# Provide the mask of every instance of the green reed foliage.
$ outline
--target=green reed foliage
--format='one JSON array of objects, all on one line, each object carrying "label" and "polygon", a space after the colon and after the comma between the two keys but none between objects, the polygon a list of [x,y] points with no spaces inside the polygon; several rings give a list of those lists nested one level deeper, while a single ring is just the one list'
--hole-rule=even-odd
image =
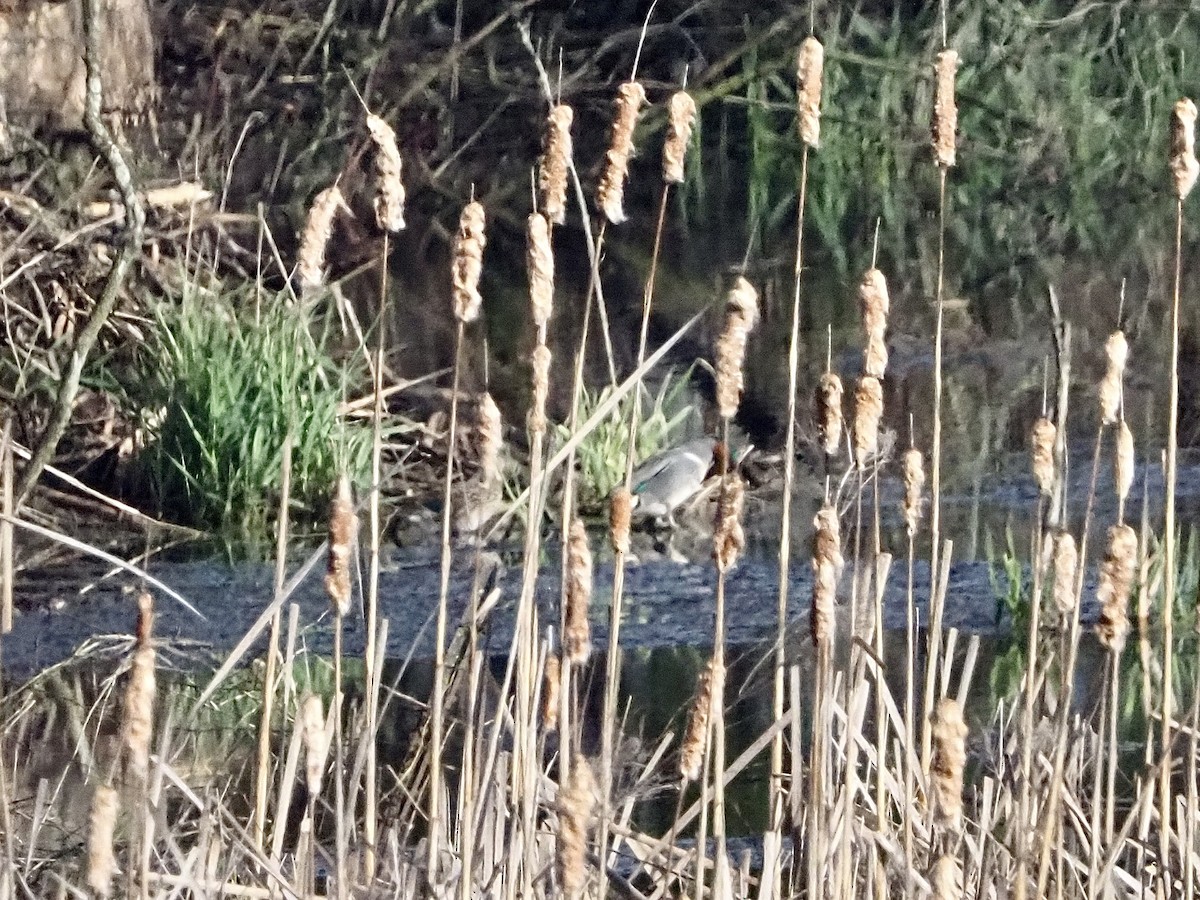
[{"label": "green reed foliage", "polygon": [[370,428],[348,424],[338,413],[348,385],[364,381],[365,368],[360,359],[338,362],[330,352],[328,323],[309,306],[298,305],[282,294],[252,304],[249,293],[232,295],[206,290],[192,284],[178,303],[162,302],[154,310],[154,332],[141,359],[135,393],[140,403],[149,438],[140,459],[157,502],[167,516],[214,531],[228,542],[259,544],[270,539],[270,524],[281,490],[282,447],[289,432],[293,440],[291,499],[300,515],[319,513],[342,465],[359,484],[369,470]]}]

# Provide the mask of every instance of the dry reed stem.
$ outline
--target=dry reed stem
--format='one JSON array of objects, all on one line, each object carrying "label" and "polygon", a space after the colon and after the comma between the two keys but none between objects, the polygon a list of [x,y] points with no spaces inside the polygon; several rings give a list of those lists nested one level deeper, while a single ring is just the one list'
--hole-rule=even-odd
[{"label": "dry reed stem", "polygon": [[383,230],[394,233],[404,229],[405,225],[404,213],[405,191],[402,180],[402,162],[394,131],[384,120],[373,114],[367,114],[367,128],[376,149],[375,160],[377,183],[374,204],[377,224]]},{"label": "dry reed stem", "polygon": [[92,799],[89,824],[87,884],[97,896],[106,898],[110,896],[113,877],[116,871],[114,841],[116,820],[119,808],[119,795],[115,788],[105,783],[97,787]]},{"label": "dry reed stem", "polygon": [[503,429],[501,413],[490,393],[484,392],[478,399],[478,435],[477,454],[479,470],[485,484],[493,485],[499,482],[501,473],[500,460],[503,444]]},{"label": "dry reed stem", "polygon": [[827,504],[818,511],[814,520],[814,531],[812,549],[813,589],[810,628],[814,646],[830,646],[834,630],[834,610],[837,586],[845,562],[841,550],[838,515],[835,506]]},{"label": "dry reed stem", "polygon": [[589,761],[579,753],[575,753],[572,758],[568,781],[559,799],[559,822],[557,856],[557,863],[563,896],[569,899],[581,896],[586,883],[587,838],[589,825],[596,800],[596,789],[594,776]]},{"label": "dry reed stem", "polygon": [[723,696],[724,668],[714,656],[709,661],[699,680],[689,713],[688,721],[681,746],[679,763],[681,777],[689,782],[700,780],[707,730],[713,711],[714,697]]},{"label": "dry reed stem", "polygon": [[854,443],[855,459],[859,468],[865,468],[870,460],[877,454],[879,446],[879,428],[883,412],[883,395],[881,382],[878,378],[867,375],[859,380],[855,395]]},{"label": "dry reed stem", "polygon": [[955,83],[956,73],[959,63],[959,56],[956,51],[948,49],[937,54],[935,65],[935,88],[932,127],[932,146],[936,165],[940,168],[945,169],[955,166],[956,161],[956,146],[957,112],[955,97]]},{"label": "dry reed stem", "polygon": [[551,352],[543,343],[534,348],[532,356],[532,399],[529,417],[529,429],[531,433],[544,434],[547,426],[546,410],[549,388],[549,376],[551,360]]},{"label": "dry reed stem", "polygon": [[1114,484],[1118,500],[1122,505],[1127,498],[1134,481],[1135,473],[1135,453],[1134,438],[1131,430],[1125,420],[1120,421],[1117,431],[1116,446],[1114,456]]},{"label": "dry reed stem", "polygon": [[758,320],[757,291],[744,277],[739,276],[727,295],[725,326],[716,344],[716,390],[718,411],[723,418],[730,419],[736,414],[744,384],[743,377],[743,367],[748,337]]},{"label": "dry reed stem", "polygon": [[873,267],[864,274],[859,287],[859,304],[866,341],[864,356],[864,374],[881,380],[885,373],[888,360],[888,352],[885,340],[890,306],[890,301],[886,280],[882,272]]},{"label": "dry reed stem", "polygon": [[718,507],[715,518],[713,555],[718,569],[722,573],[727,572],[735,565],[745,545],[745,535],[741,521],[744,502],[745,487],[743,479],[735,472],[729,472],[723,480]]},{"label": "dry reed stem", "polygon": [[610,223],[619,225],[626,217],[623,208],[623,192],[628,170],[628,163],[633,151],[633,135],[638,115],[646,100],[644,88],[637,81],[630,81],[619,86],[609,148],[606,153],[605,164],[597,191],[597,203]]},{"label": "dry reed stem", "polygon": [[126,751],[127,770],[138,782],[144,784],[148,775],[156,683],[156,655],[151,640],[153,613],[153,600],[149,592],[143,590],[138,594],[137,601],[139,609],[137,636],[138,640],[125,693],[122,727],[122,742]]},{"label": "dry reed stem", "polygon": [[922,515],[925,501],[924,492],[926,479],[923,454],[917,448],[911,448],[905,452],[903,459],[903,474],[904,490],[903,513],[905,519],[907,532],[910,538],[916,535]]},{"label": "dry reed stem", "polygon": [[593,563],[586,530],[583,520],[577,517],[571,522],[568,537],[566,575],[567,579],[566,608],[562,639],[564,656],[572,665],[579,666],[585,663],[592,650],[589,611],[593,587]]},{"label": "dry reed stem", "polygon": [[609,512],[610,538],[614,551],[624,554],[628,554],[630,550],[631,517],[633,504],[630,490],[622,486],[616,489],[611,496]]},{"label": "dry reed stem", "polygon": [[1075,589],[1078,561],[1077,545],[1071,533],[1065,530],[1056,533],[1053,537],[1053,557],[1054,575],[1052,587],[1053,602],[1065,621],[1068,621],[1075,607],[1077,594]]},{"label": "dry reed stem", "polygon": [[1117,330],[1110,335],[1105,344],[1107,363],[1105,374],[1098,388],[1099,401],[1101,412],[1102,423],[1108,425],[1116,422],[1120,408],[1122,381],[1127,364],[1129,351],[1128,344],[1123,331]]},{"label": "dry reed stem", "polygon": [[1054,448],[1057,432],[1055,425],[1047,418],[1043,416],[1035,421],[1030,431],[1031,463],[1032,471],[1041,493],[1048,496],[1052,493],[1055,479],[1055,469]]},{"label": "dry reed stem", "polygon": [[930,873],[930,882],[933,900],[962,900],[964,886],[963,871],[961,865],[956,857],[949,855],[942,855],[934,863]]},{"label": "dry reed stem", "polygon": [[325,717],[321,697],[315,694],[309,694],[301,703],[300,721],[301,739],[305,754],[305,781],[309,796],[314,798],[320,795],[328,747]]},{"label": "dry reed stem", "polygon": [[541,212],[553,225],[565,222],[568,178],[573,150],[570,130],[573,122],[573,109],[565,104],[558,104],[553,107],[548,115],[543,135],[542,154],[539,160],[538,173],[538,185],[541,201]]},{"label": "dry reed stem", "polygon": [[694,124],[697,110],[694,100],[687,92],[682,90],[673,94],[668,104],[668,125],[663,147],[663,180],[670,185],[684,182],[684,163]]},{"label": "dry reed stem", "polygon": [[1183,98],[1176,102],[1173,108],[1170,123],[1170,148],[1169,167],[1173,178],[1175,194],[1181,201],[1186,198],[1194,186],[1200,171],[1200,164],[1196,160],[1194,133],[1197,116],[1197,107],[1191,99]]},{"label": "dry reed stem", "polygon": [[559,655],[554,653],[549,653],[546,658],[543,684],[542,703],[542,720],[543,728],[546,733],[551,733],[557,730],[559,721],[560,708],[561,662]]},{"label": "dry reed stem", "polygon": [[339,210],[349,210],[340,188],[335,184],[317,194],[309,209],[298,252],[297,273],[302,294],[307,294],[319,288],[324,283],[326,252],[333,230],[334,221]]},{"label": "dry reed stem", "polygon": [[809,147],[816,148],[819,144],[824,51],[822,44],[814,36],[808,36],[800,45],[797,56],[797,84],[798,128],[801,140]]},{"label": "dry reed stem", "polygon": [[934,713],[931,727],[932,751],[930,762],[931,820],[933,824],[951,830],[956,830],[961,826],[962,811],[963,773],[965,762],[965,739],[968,732],[959,703],[955,699],[947,697],[939,701]]},{"label": "dry reed stem", "polygon": [[349,614],[352,594],[351,581],[351,558],[358,529],[358,520],[354,510],[349,478],[344,474],[339,477],[331,505],[328,536],[329,547],[325,588],[335,612],[342,616]]},{"label": "dry reed stem", "polygon": [[1097,594],[1100,610],[1096,631],[1101,644],[1114,653],[1121,653],[1129,628],[1127,608],[1136,571],[1138,539],[1133,527],[1126,524],[1118,524],[1109,528],[1107,550],[1101,565]]},{"label": "dry reed stem", "polygon": [[534,213],[528,218],[527,237],[527,264],[532,315],[534,323],[540,333],[544,332],[552,312],[554,281],[554,262],[550,238],[550,227],[547,218],[539,213]]},{"label": "dry reed stem", "polygon": [[486,244],[484,207],[477,201],[472,201],[463,208],[454,242],[451,277],[454,312],[457,320],[464,323],[472,322],[478,318],[482,307],[482,299],[479,289],[482,267],[483,254]]},{"label": "dry reed stem", "polygon": [[835,372],[825,372],[819,381],[815,401],[821,446],[826,456],[835,456],[838,452],[844,427],[843,399],[844,389],[840,378]]}]

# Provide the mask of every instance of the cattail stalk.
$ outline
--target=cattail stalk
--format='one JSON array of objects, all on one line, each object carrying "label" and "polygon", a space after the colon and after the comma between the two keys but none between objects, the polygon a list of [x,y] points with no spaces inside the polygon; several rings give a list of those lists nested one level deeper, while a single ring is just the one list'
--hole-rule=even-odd
[{"label": "cattail stalk", "polygon": [[588,615],[593,587],[592,555],[589,547],[587,533],[582,519],[576,517],[571,524],[568,537],[566,575],[567,579],[565,620],[563,634],[563,649],[566,660],[576,667],[585,664],[592,649],[590,623]]},{"label": "cattail stalk", "polygon": [[1053,536],[1053,563],[1054,575],[1052,585],[1052,595],[1055,606],[1066,623],[1076,607],[1076,582],[1078,562],[1078,552],[1074,537],[1064,529]]},{"label": "cattail stalk", "polygon": [[955,96],[955,84],[956,74],[959,63],[959,56],[956,51],[948,49],[937,54],[934,70],[935,74],[935,87],[932,126],[932,145],[935,161],[938,167],[944,170],[956,165],[956,148],[957,110]]},{"label": "cattail stalk", "polygon": [[1054,452],[1057,430],[1053,422],[1043,416],[1034,421],[1030,434],[1032,472],[1041,494],[1048,496],[1053,492],[1056,472]]},{"label": "cattail stalk", "polygon": [[890,300],[886,280],[880,269],[872,268],[864,274],[859,287],[859,304],[866,341],[864,356],[864,374],[879,380],[884,377],[888,359],[888,353],[885,340],[890,306]]},{"label": "cattail stalk", "polygon": [[930,874],[930,882],[933,900],[959,900],[963,897],[964,883],[962,867],[957,858],[950,855],[942,855],[935,861]]},{"label": "cattail stalk", "polygon": [[803,143],[813,149],[819,145],[824,53],[823,45],[812,35],[801,41],[797,57],[797,87],[798,125],[800,137]]},{"label": "cattail stalk", "polygon": [[107,784],[100,784],[93,795],[89,822],[87,884],[97,896],[107,898],[111,895],[112,879],[116,872],[116,863],[114,845],[116,820],[119,809],[119,795],[115,788]]},{"label": "cattail stalk", "polygon": [[634,80],[621,85],[618,90],[609,148],[606,153],[605,164],[597,192],[597,204],[609,222],[619,225],[626,217],[623,208],[624,183],[627,177],[629,160],[633,152],[634,129],[641,109],[646,104],[646,95],[642,85]]},{"label": "cattail stalk", "polygon": [[572,138],[570,132],[573,120],[573,109],[568,105],[560,103],[554,106],[548,115],[543,135],[542,154],[539,160],[538,178],[541,212],[549,222],[560,226],[565,220],[568,178],[572,155]]},{"label": "cattail stalk", "polygon": [[329,523],[327,572],[325,578],[325,588],[336,615],[343,617],[349,613],[351,604],[351,559],[358,530],[358,519],[354,509],[349,478],[343,473],[338,480],[332,501]]},{"label": "cattail stalk", "polygon": [[838,452],[844,427],[843,398],[844,391],[842,381],[836,373],[827,370],[822,376],[818,385],[815,401],[821,447],[827,457],[835,456]]},{"label": "cattail stalk", "polygon": [[610,539],[614,551],[623,554],[628,554],[630,550],[630,542],[632,507],[632,494],[627,487],[622,486],[616,489],[612,495],[610,502],[609,516],[610,526]]},{"label": "cattail stalk", "polygon": [[126,752],[127,770],[139,784],[145,784],[148,774],[154,703],[156,691],[156,655],[151,639],[153,616],[153,600],[149,592],[142,590],[137,599],[139,611],[136,648],[126,689],[122,727],[122,742]]},{"label": "cattail stalk", "polygon": [[1105,374],[1098,388],[1098,392],[1102,423],[1106,425],[1115,423],[1118,417],[1122,393],[1122,378],[1127,365],[1129,350],[1127,341],[1123,331],[1117,330],[1110,335],[1105,346],[1107,362]]},{"label": "cattail stalk", "polygon": [[380,229],[393,233],[403,230],[405,226],[404,212],[405,192],[402,180],[402,163],[394,130],[381,118],[373,114],[367,114],[367,128],[375,148],[375,163],[377,182],[374,206],[377,223]]},{"label": "cattail stalk", "polygon": [[310,694],[301,702],[300,723],[302,745],[305,753],[305,782],[310,799],[320,796],[328,751],[328,742],[323,704],[319,695]]},{"label": "cattail stalk", "polygon": [[547,325],[552,312],[554,283],[554,261],[550,238],[550,227],[547,218],[538,212],[529,216],[527,227],[527,262],[532,318],[539,335],[539,343],[544,343]]},{"label": "cattail stalk", "polygon": [[465,206],[460,216],[459,227],[454,240],[451,277],[454,313],[458,322],[467,323],[477,320],[482,306],[482,299],[479,289],[482,267],[483,254],[486,244],[484,207],[477,201],[472,201]]},{"label": "cattail stalk", "polygon": [[959,703],[954,698],[943,698],[936,707],[931,727],[932,749],[929,777],[931,801],[931,820],[934,825],[956,832],[961,827],[962,815],[963,772],[965,764],[965,739],[968,732]]},{"label": "cattail stalk", "polygon": [[722,694],[725,674],[724,667],[715,657],[710,659],[698,682],[697,689],[690,710],[680,752],[680,776],[686,781],[698,781],[701,776],[705,748],[709,725],[712,718],[714,699]]},{"label": "cattail stalk", "polygon": [[688,145],[690,141],[697,111],[695,102],[686,91],[679,91],[672,95],[668,104],[668,123],[662,158],[663,180],[666,184],[677,184],[684,182],[684,162]]},{"label": "cattail stalk", "polygon": [[1100,643],[1113,653],[1121,653],[1129,628],[1127,608],[1136,572],[1138,542],[1136,533],[1132,527],[1122,523],[1111,527],[1108,532],[1108,543],[1106,553],[1101,565],[1097,595],[1100,611],[1096,629]]},{"label": "cattail stalk", "polygon": [[490,393],[484,392],[478,399],[478,432],[477,455],[479,470],[485,485],[494,485],[499,482],[501,475],[500,459],[503,446],[503,426],[501,414]]},{"label": "cattail stalk", "polygon": [[561,661],[559,655],[551,652],[546,656],[542,698],[542,720],[543,728],[546,733],[551,733],[557,730],[560,716],[560,693],[562,672]]},{"label": "cattail stalk", "polygon": [[532,366],[532,399],[529,420],[529,428],[532,433],[544,434],[547,427],[546,408],[548,400],[551,353],[544,344],[539,344],[534,350],[531,358]]},{"label": "cattail stalk", "polygon": [[335,184],[318,193],[309,209],[298,253],[297,272],[302,295],[306,295],[320,288],[324,284],[326,253],[332,234],[335,220],[340,209],[350,212],[340,188]]},{"label": "cattail stalk", "polygon": [[832,644],[834,625],[834,611],[837,587],[844,565],[844,559],[842,554],[837,509],[828,503],[815,516],[812,552],[813,590],[810,627],[814,646],[828,648]]},{"label": "cattail stalk", "polygon": [[1186,198],[1194,186],[1200,171],[1200,167],[1195,154],[1195,139],[1194,134],[1197,117],[1197,107],[1191,99],[1182,98],[1173,107],[1170,124],[1170,138],[1169,167],[1173,180],[1176,197],[1181,201]]},{"label": "cattail stalk", "polygon": [[877,455],[879,448],[879,429],[883,412],[883,397],[882,386],[878,378],[866,375],[860,379],[855,393],[854,448],[856,463],[859,469],[865,469],[869,462]]},{"label": "cattail stalk", "polygon": [[923,454],[917,448],[911,448],[905,452],[903,460],[903,474],[904,492],[903,511],[908,535],[911,539],[916,535],[922,515],[924,504],[925,471]]},{"label": "cattail stalk", "polygon": [[1118,425],[1116,437],[1116,445],[1114,455],[1114,484],[1120,510],[1123,517],[1124,506],[1135,477],[1135,450],[1133,433],[1123,418]]},{"label": "cattail stalk", "polygon": [[758,319],[757,292],[744,277],[739,276],[727,296],[725,326],[716,344],[716,389],[718,410],[722,418],[730,419],[736,414],[744,385],[743,366],[749,333],[755,326]]},{"label": "cattail stalk", "polygon": [[561,794],[558,805],[559,821],[557,856],[557,866],[562,894],[568,900],[574,900],[582,895],[586,884],[587,843],[589,826],[596,800],[596,786],[590,763],[580,753],[574,753],[568,781]]}]

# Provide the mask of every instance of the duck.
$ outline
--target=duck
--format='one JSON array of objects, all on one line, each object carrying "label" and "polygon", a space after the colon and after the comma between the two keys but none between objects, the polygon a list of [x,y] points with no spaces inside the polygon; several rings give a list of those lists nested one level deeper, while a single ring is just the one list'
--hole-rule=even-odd
[{"label": "duck", "polygon": [[673,530],[678,527],[673,514],[676,509],[699,492],[714,464],[719,443],[710,438],[705,437],[691,440],[652,456],[635,468],[632,479],[633,508],[639,515],[660,520],[665,519]]}]

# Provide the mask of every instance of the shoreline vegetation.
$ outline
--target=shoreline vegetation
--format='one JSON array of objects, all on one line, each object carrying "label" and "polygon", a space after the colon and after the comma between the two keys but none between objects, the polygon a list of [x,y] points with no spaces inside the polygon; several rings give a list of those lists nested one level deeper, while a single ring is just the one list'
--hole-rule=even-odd
[{"label": "shoreline vegetation", "polygon": [[[323,73],[354,88],[318,167],[296,247],[281,247],[267,215],[221,211],[256,239],[197,224],[192,193],[164,266],[130,148],[103,117],[98,0],[85,0],[86,131],[120,195],[104,214],[111,247],[84,249],[77,232],[48,255],[78,256],[99,300],[65,314],[59,342],[11,355],[15,381],[0,447],[2,630],[12,623],[14,572],[36,539],[91,553],[35,491],[85,401],[123,403],[150,506],[189,527],[274,543],[274,599],[215,671],[178,678],[169,642],[156,638],[153,564],[130,563],[137,624],[118,664],[89,669],[87,655],[12,686],[0,697],[0,896],[75,896],[733,898],[1193,896],[1200,881],[1200,706],[1194,541],[1182,539],[1175,489],[1189,411],[1187,273],[1197,112],[1172,61],[1152,99],[1125,109],[1111,101],[1092,135],[1139,116],[1150,134],[1130,175],[1103,154],[1085,185],[1064,176],[1068,192],[1140,186],[1117,205],[1145,213],[1140,252],[1138,305],[1097,277],[1082,293],[1103,299],[1077,319],[1048,276],[1036,308],[1015,256],[987,270],[980,258],[1015,244],[1008,211],[972,198],[962,170],[995,153],[984,119],[1002,117],[980,78],[998,68],[992,29],[1049,30],[999,2],[952,8],[893,39],[815,3],[692,72],[667,79],[651,6],[620,64],[606,70],[602,128],[522,6],[479,24],[457,7],[452,55],[394,105],[349,71]],[[1023,327],[1035,307],[1052,335],[1047,359],[1015,357],[1025,406],[1007,418],[1028,444],[1033,534],[1011,554],[1012,672],[988,719],[967,707],[980,644],[943,625],[947,583],[958,550],[944,512],[964,397],[949,369],[979,333],[956,326],[959,284],[984,284],[967,317]],[[633,467],[687,419],[664,363],[685,346],[705,360],[704,424],[717,445],[711,492],[712,639],[682,727],[643,739],[628,712],[620,664],[638,496]],[[532,185],[440,185],[405,105],[445,75],[450,106],[479,73],[467,64],[499,27],[516,33],[537,93],[538,135],[521,142]],[[763,655],[771,713],[745,751],[733,752],[727,580],[746,551],[748,479],[737,444],[765,418],[782,468],[775,635]],[[425,440],[426,490],[439,495],[439,593],[428,598],[434,637],[428,689],[410,696],[385,677],[388,625],[378,597],[390,482]],[[733,107],[744,114],[716,146],[745,153],[744,220],[701,252],[741,241],[711,298],[682,313],[658,278],[683,259],[713,162],[704,117]],[[498,596],[488,543],[506,526],[520,541],[510,645],[497,660],[483,650]],[[323,577],[333,651],[326,663],[297,647],[296,583]],[[848,69],[911,73],[922,121],[896,109],[896,82],[873,113],[844,94]],[[438,311],[414,287],[433,193],[457,206],[435,282]],[[733,782],[766,777],[756,852],[732,855]],[[928,393],[899,391],[897,334],[916,335],[929,362]],[[611,595],[593,597],[597,535],[584,524],[588,505],[603,507],[613,564]],[[1129,512],[1162,445],[1164,521]],[[1105,667],[1098,697],[1077,694],[1084,629],[1093,630]],[[907,585],[902,653],[884,647],[884,590]],[[92,488],[89,501],[135,520],[151,545],[170,527]],[[809,528],[796,457],[811,443],[821,501]],[[803,622],[789,620],[789,571],[810,566],[813,594]],[[409,391],[426,381],[443,417],[436,429],[406,417]],[[767,417],[751,387],[765,369],[787,373],[782,403]],[[851,122],[868,113],[899,130],[888,144],[849,140]],[[660,834],[639,827],[638,804],[667,797],[675,810]],[[1120,3],[1098,30],[1154,30],[1166,13],[1127,18]],[[1068,217],[1052,256],[1102,241]],[[1047,84],[1114,96],[1098,62],[1081,85],[1056,73]],[[325,21],[298,63],[302,70],[346,33]],[[317,520],[327,539],[295,569],[289,551]],[[366,638],[361,660],[343,653],[344,633],[361,607]],[[547,565],[562,567],[557,603],[538,602],[537,578]],[[452,567],[467,560],[477,572],[467,596],[451,596]],[[1068,504],[1070,471],[1091,473],[1083,510]],[[875,211],[843,234],[849,193]],[[1031,99],[1023,127],[1062,136]],[[1101,371],[1081,357],[1087,334],[1104,335]],[[118,302],[150,281],[157,288],[143,309]],[[880,157],[845,173],[850,144]],[[916,597],[917,559],[931,571],[929,597]],[[920,201],[922,213],[900,222],[896,199]],[[903,521],[903,539],[884,540],[884,515]],[[994,290],[1025,293],[997,313]],[[1085,598],[1099,606],[1095,626],[1080,621]],[[1100,55],[1137,53],[1113,36]],[[404,739],[392,733],[399,708],[412,722]],[[890,470],[903,490],[884,494],[881,475]],[[591,633],[600,617],[609,622],[602,649]],[[12,416],[22,392],[42,403]],[[865,61],[854,40],[887,50]],[[1166,326],[1150,333],[1151,297]],[[41,207],[9,205],[33,224]],[[768,255],[784,232],[795,246]],[[840,283],[847,300],[819,299]]]}]

